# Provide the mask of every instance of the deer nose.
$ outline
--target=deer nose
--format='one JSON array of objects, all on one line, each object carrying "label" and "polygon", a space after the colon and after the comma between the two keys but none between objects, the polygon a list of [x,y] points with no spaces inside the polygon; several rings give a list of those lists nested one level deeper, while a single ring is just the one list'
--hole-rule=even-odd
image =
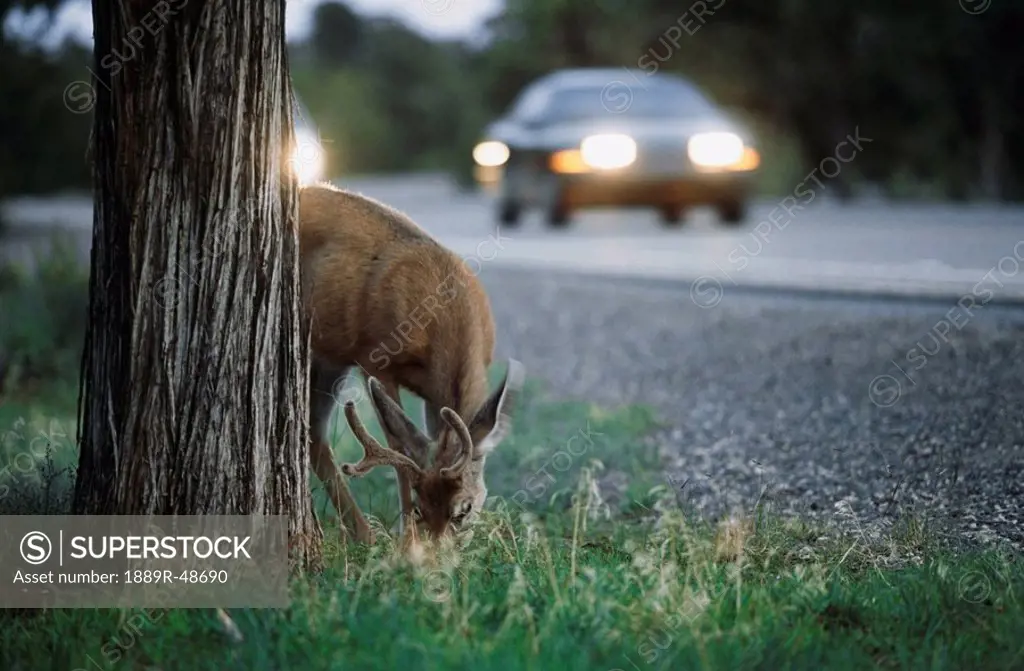
[{"label": "deer nose", "polygon": [[431,524],[429,529],[430,535],[434,538],[439,539],[447,537],[451,534],[451,524],[444,520]]}]

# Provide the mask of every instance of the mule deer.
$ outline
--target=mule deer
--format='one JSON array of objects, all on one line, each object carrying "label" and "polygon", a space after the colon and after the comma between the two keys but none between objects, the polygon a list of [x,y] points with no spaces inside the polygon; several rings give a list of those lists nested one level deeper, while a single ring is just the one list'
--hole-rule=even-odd
[{"label": "mule deer", "polygon": [[[304,187],[299,194],[300,243],[303,304],[310,322],[312,365],[310,384],[311,432],[310,462],[347,527],[358,541],[373,543],[374,535],[336,467],[326,437],[327,423],[336,402],[332,390],[356,367],[361,368],[389,446],[381,446],[363,427],[351,403],[345,405],[346,419],[366,453],[360,463],[343,465],[346,475],[361,476],[380,464],[395,467],[398,483],[402,531],[408,526],[442,537],[469,521],[481,507],[487,494],[483,473],[485,458],[508,433],[512,406],[524,375],[521,364],[510,359],[504,383],[490,396],[486,373],[493,357],[495,331],[488,298],[479,281],[460,258],[431,237],[404,214],[372,199],[325,185]],[[403,387],[423,399],[426,434],[418,429],[401,408],[399,392]]]}]

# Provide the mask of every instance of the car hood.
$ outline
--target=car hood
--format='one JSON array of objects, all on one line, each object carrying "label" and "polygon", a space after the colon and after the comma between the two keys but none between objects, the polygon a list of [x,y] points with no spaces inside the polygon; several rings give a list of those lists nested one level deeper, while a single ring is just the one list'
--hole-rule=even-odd
[{"label": "car hood", "polygon": [[577,146],[585,136],[600,133],[621,133],[629,135],[640,144],[664,142],[684,142],[693,134],[705,132],[732,132],[738,134],[747,143],[753,142],[749,132],[739,124],[723,116],[709,116],[665,119],[616,117],[610,114],[606,117],[578,120],[530,130],[508,122],[494,122],[486,129],[486,139],[497,140],[524,148],[536,148],[553,149]]}]

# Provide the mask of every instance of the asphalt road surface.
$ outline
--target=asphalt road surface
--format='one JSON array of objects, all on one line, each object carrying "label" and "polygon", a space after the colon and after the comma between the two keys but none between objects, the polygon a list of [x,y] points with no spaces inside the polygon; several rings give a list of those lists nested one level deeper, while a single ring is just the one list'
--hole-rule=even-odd
[{"label": "asphalt road surface", "polygon": [[[487,197],[459,195],[441,182],[424,178],[399,182],[364,182],[352,186],[402,209],[481,269],[499,325],[498,356],[515,356],[555,394],[609,404],[642,402],[656,407],[667,426],[653,438],[674,481],[690,480],[691,500],[712,516],[768,499],[778,508],[821,518],[872,535],[912,514],[949,538],[1006,542],[1024,549],[1024,210],[988,207],[817,205],[781,218],[772,201],[757,204],[746,228],[720,228],[711,214],[697,213],[679,230],[664,230],[651,212],[582,214],[567,231],[550,231],[533,217],[518,228],[496,234]],[[17,236],[51,223],[76,229],[85,251],[88,245],[89,203],[73,200],[15,202],[8,207]],[[629,474],[609,474],[608,488],[624,493]],[[6,246],[10,255],[27,239]]]},{"label": "asphalt road surface", "polygon": [[[748,222],[738,229],[719,226],[712,212],[695,210],[677,231],[663,228],[652,211],[583,212],[566,231],[547,229],[537,214],[529,215],[520,227],[496,231],[490,197],[459,193],[443,178],[428,176],[418,178],[349,180],[340,183],[403,209],[431,233],[477,265],[579,271],[608,275],[689,282],[695,303],[710,306],[731,290],[750,287],[948,298],[983,293],[989,302],[1024,302],[1024,208],[976,206],[858,204],[846,207],[818,198],[803,210],[785,206],[784,199],[757,201],[751,209]],[[79,229],[84,236],[91,223],[91,203],[83,197],[59,199],[24,199],[7,205],[9,218],[33,230],[52,223]]]}]

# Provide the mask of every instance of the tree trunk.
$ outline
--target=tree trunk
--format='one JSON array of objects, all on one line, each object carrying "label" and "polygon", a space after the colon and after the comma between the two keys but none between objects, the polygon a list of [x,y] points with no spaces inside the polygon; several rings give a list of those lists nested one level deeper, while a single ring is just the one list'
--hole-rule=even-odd
[{"label": "tree trunk", "polygon": [[322,533],[311,505],[308,475],[308,340],[300,313],[296,181],[287,170],[284,149],[291,142],[292,101],[285,42],[285,3],[242,0],[128,2],[93,0],[96,100],[93,131],[94,213],[90,289],[90,318],[83,358],[79,417],[81,453],[73,507],[77,514],[283,514],[291,519],[289,535],[296,563],[310,569],[319,568]]}]

